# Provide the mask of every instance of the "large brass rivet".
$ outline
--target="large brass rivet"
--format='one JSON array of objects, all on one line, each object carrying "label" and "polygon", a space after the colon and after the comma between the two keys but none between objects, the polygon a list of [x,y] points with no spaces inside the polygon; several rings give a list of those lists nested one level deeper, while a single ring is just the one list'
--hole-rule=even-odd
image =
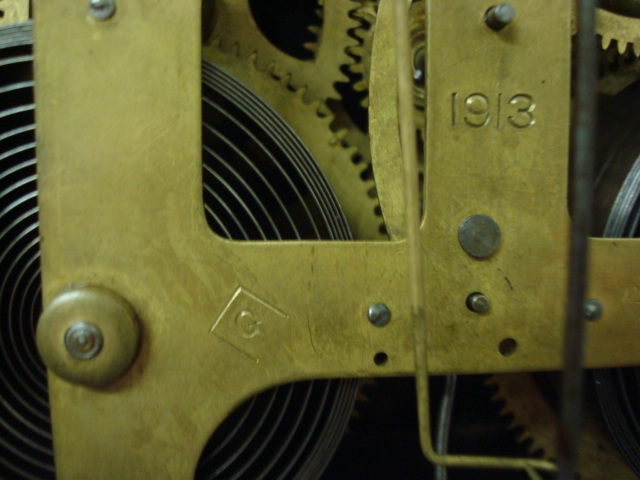
[{"label": "large brass rivet", "polygon": [[133,310],[128,303],[109,290],[96,287],[82,287],[62,293],[49,304],[42,314],[37,328],[36,339],[38,350],[46,366],[54,373],[69,382],[88,386],[102,386],[110,383],[121,377],[133,362],[138,349],[140,335],[138,323]]},{"label": "large brass rivet", "polygon": [[501,232],[497,223],[490,217],[486,215],[474,215],[464,220],[460,225],[458,235],[460,244],[465,251],[471,256],[475,258],[482,259],[491,256],[499,247],[501,240]]}]

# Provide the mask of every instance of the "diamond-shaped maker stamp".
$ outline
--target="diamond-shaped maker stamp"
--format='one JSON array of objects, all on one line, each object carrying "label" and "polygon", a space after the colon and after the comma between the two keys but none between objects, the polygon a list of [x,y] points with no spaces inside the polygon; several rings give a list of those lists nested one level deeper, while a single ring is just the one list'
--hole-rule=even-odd
[{"label": "diamond-shaped maker stamp", "polygon": [[254,362],[259,363],[262,356],[269,344],[263,338],[276,336],[280,337],[284,345],[295,340],[293,338],[287,339],[294,333],[288,324],[290,320],[288,315],[244,288],[238,287],[212,325],[210,332],[219,338]]}]

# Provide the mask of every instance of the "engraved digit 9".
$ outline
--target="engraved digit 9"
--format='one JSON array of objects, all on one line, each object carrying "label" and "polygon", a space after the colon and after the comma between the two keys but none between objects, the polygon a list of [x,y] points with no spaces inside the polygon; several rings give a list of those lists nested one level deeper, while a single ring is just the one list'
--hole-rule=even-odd
[{"label": "engraved digit 9", "polygon": [[488,98],[484,95],[479,93],[475,93],[467,97],[464,103],[464,112],[465,110],[464,120],[467,125],[478,128],[482,127],[488,124],[490,120],[490,110]]},{"label": "engraved digit 9", "polygon": [[508,116],[509,123],[515,127],[520,128],[526,128],[535,124],[535,120],[533,112],[536,106],[531,96],[524,94],[519,94],[514,96],[509,100],[509,104],[515,108],[515,113]]}]

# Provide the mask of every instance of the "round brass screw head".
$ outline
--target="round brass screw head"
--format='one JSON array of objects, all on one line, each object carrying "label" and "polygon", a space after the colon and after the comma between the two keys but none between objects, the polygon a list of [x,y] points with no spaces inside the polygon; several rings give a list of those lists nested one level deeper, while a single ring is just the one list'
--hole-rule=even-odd
[{"label": "round brass screw head", "polygon": [[111,383],[122,376],[133,362],[138,349],[140,335],[138,323],[133,310],[128,303],[109,290],[95,287],[82,287],[62,293],[49,304],[42,313],[37,327],[36,340],[38,350],[46,366],[58,376],[72,383],[88,386],[101,386]]},{"label": "round brass screw head", "polygon": [[381,327],[387,325],[390,321],[391,317],[391,313],[389,309],[386,305],[380,303],[376,303],[371,305],[368,310],[368,318],[371,323],[377,327]]},{"label": "round brass screw head", "polygon": [[95,20],[102,21],[106,20],[110,18],[114,15],[116,8],[115,0],[90,0],[89,5],[89,13]]},{"label": "round brass screw head", "polygon": [[468,309],[476,313],[481,314],[487,313],[490,309],[490,302],[487,296],[481,293],[477,292],[471,294],[467,297],[466,304]]},{"label": "round brass screw head", "polygon": [[485,23],[492,29],[498,31],[503,29],[513,21],[515,17],[515,9],[510,3],[504,2],[491,7],[485,14]]},{"label": "round brass screw head", "polygon": [[584,307],[584,315],[586,320],[591,321],[597,321],[602,317],[604,308],[601,302],[595,299],[586,299]]}]

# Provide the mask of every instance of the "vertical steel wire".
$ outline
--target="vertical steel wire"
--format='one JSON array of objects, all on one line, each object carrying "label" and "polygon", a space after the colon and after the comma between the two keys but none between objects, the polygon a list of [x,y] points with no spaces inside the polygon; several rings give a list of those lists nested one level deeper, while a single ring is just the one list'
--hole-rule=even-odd
[{"label": "vertical steel wire", "polygon": [[593,190],[596,144],[596,96],[597,50],[595,34],[595,0],[579,0],[578,5],[577,66],[576,77],[576,111],[572,142],[572,157],[571,174],[572,190],[570,202],[572,220],[571,225],[568,294],[564,341],[563,364],[563,379],[561,391],[561,418],[558,434],[558,480],[573,480],[577,472],[583,389],[584,305],[587,286],[588,260],[588,237],[591,233],[593,210]]}]

